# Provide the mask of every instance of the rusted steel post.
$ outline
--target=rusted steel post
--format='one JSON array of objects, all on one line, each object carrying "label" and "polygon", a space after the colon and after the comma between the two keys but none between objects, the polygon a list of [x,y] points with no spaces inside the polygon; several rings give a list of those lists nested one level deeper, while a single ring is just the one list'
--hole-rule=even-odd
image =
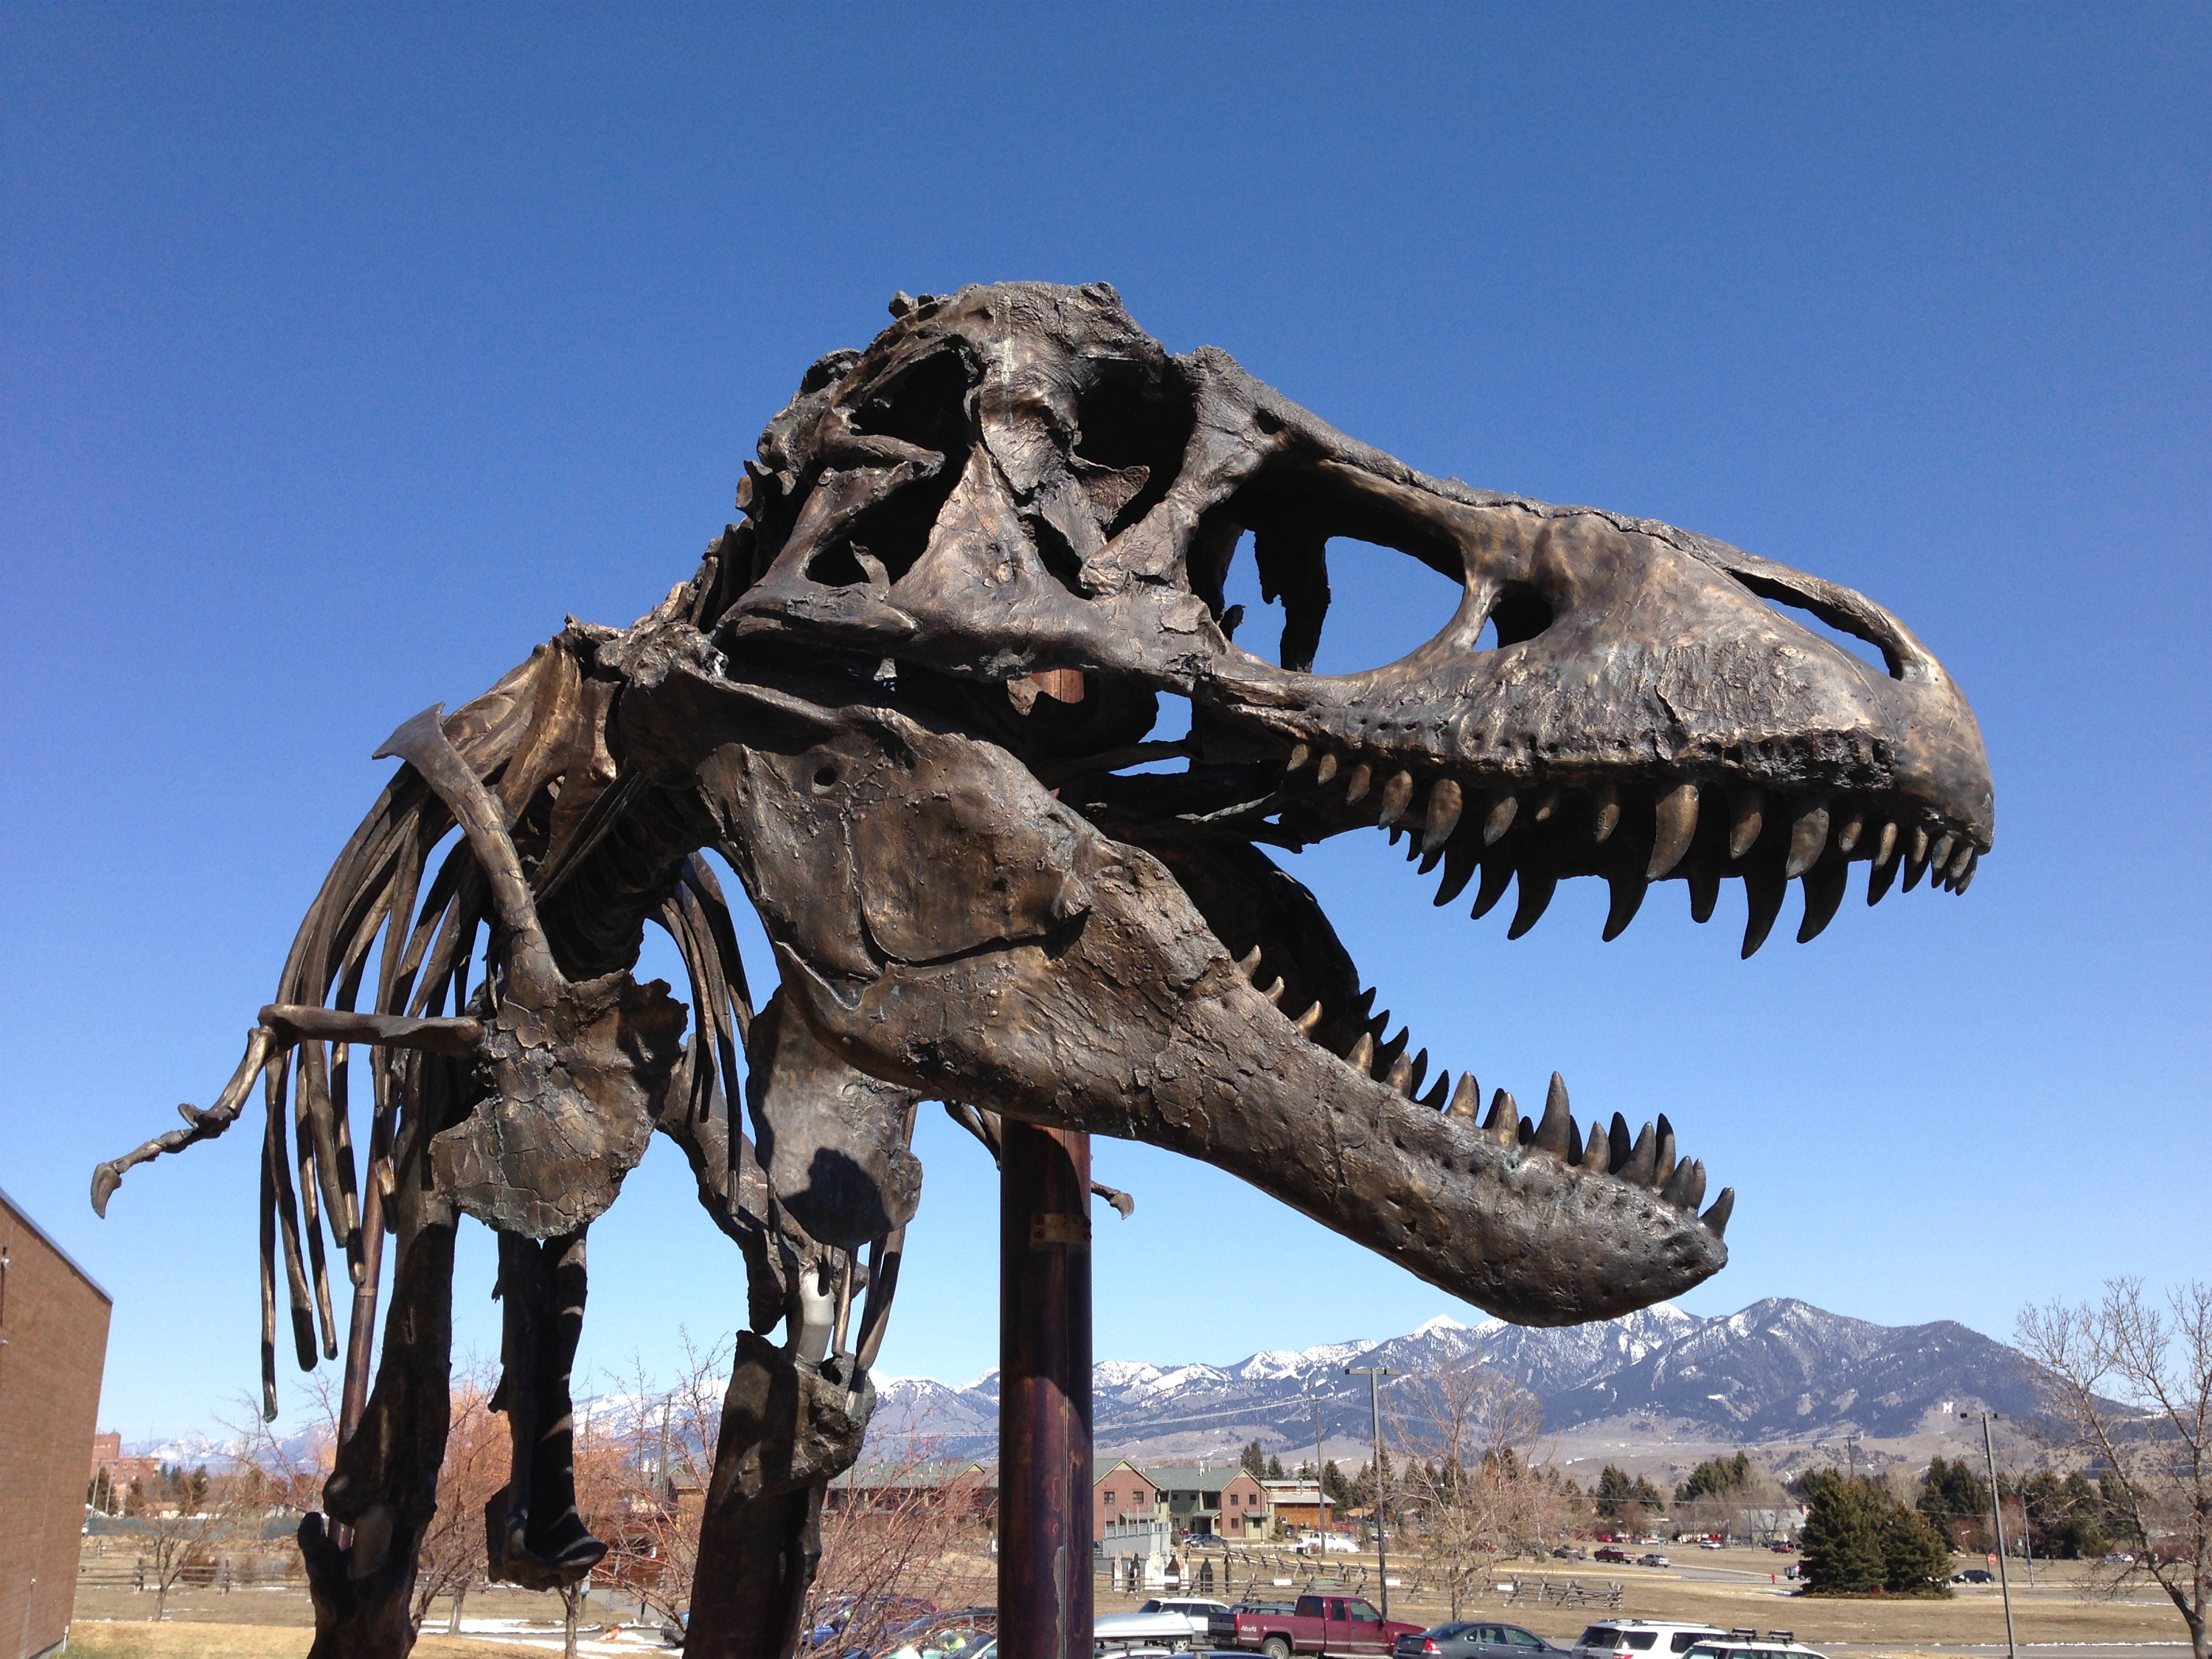
[{"label": "rusted steel post", "polygon": [[1087,1133],[1042,1128],[1007,1118],[1001,1121],[1001,1334],[999,1608],[1000,1651],[1012,1659],[1087,1659],[1092,1650],[1091,1405],[1091,1304],[1089,1215],[1090,1151]]}]

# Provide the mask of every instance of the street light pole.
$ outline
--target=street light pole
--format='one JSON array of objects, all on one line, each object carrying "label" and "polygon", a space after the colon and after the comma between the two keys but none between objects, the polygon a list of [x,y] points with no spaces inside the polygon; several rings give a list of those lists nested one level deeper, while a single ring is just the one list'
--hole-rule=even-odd
[{"label": "street light pole", "polygon": [[1982,1414],[1984,1438],[1985,1455],[1990,1478],[2001,1588],[2005,1607],[2009,1659],[2018,1659],[2017,1647],[2006,1560],[2006,1552],[2002,1516],[2002,1502],[1998,1486],[1990,1430],[1991,1414],[1985,1413]]},{"label": "street light pole", "polygon": [[1376,1475],[1376,1524],[1380,1586],[1381,1611],[1387,1624],[1389,1611],[1384,1513],[1387,1489],[1387,1475],[1383,1461],[1379,1415],[1379,1381],[1382,1377],[1402,1375],[1389,1367],[1345,1368],[1347,1375],[1367,1375],[1370,1383],[1370,1405],[1374,1451],[1372,1466]]},{"label": "street light pole", "polygon": [[1327,1493],[1323,1481],[1322,1453],[1322,1407],[1316,1397],[1312,1402],[1314,1419],[1316,1452],[1314,1472],[1316,1491],[1317,1529],[1325,1538],[1328,1532]]}]

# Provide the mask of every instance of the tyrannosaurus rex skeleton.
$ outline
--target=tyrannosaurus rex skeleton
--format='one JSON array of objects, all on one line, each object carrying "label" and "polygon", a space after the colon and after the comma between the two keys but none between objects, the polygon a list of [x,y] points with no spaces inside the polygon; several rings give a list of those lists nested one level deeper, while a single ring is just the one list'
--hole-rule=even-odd
[{"label": "tyrannosaurus rex skeleton", "polygon": [[[486,1517],[495,1571],[528,1584],[572,1583],[605,1552],[577,1515],[567,1448],[568,1371],[584,1305],[584,1238],[657,1127],[684,1147],[706,1206],[744,1252],[750,1296],[706,1517],[690,1642],[696,1655],[785,1655],[797,1644],[824,1484],[857,1455],[920,1170],[908,1148],[917,1103],[938,1098],[989,1143],[1000,1116],[1146,1140],[1215,1164],[1486,1310],[1533,1325],[1607,1318],[1684,1290],[1723,1266],[1729,1191],[1699,1215],[1707,1179],[1667,1121],[1577,1125],[1559,1081],[1534,1118],[1407,1053],[1312,897],[1260,851],[1381,825],[1480,917],[1517,886],[1510,938],[1534,926],[1563,877],[1602,876],[1617,934],[1658,879],[1682,879],[1703,921],[1728,877],[1745,884],[1750,954],[1799,880],[1806,941],[1833,918],[1854,861],[1878,901],[1899,876],[1963,891],[1992,837],[1992,790],[1974,717],[1941,665],[1894,617],[1860,595],[1669,526],[1429,479],[1334,430],[1209,349],[1173,357],[1132,323],[1111,288],[1009,284],[908,301],[867,350],[825,356],[763,435],[732,526],[690,580],[626,630],[572,624],[480,699],[406,722],[384,750],[405,762],[329,874],[231,1082],[211,1109],[94,1176],[100,1207],[131,1164],[222,1132],[264,1081],[262,1277],[265,1403],[272,1412],[280,1261],[300,1363],[338,1346],[323,1255],[327,1228],[360,1285],[386,1227],[399,1253],[374,1394],[302,1537],[319,1611],[318,1657],[404,1652],[407,1595],[444,1441],[453,1230],[464,1212],[499,1231],[513,1476]],[[1315,674],[1334,537],[1395,548],[1462,585],[1449,625],[1405,659],[1363,674]],[[735,869],[776,951],[782,985],[757,1016],[706,849]],[[1248,532],[1263,592],[1285,608],[1278,661],[1242,649],[1224,582]],[[692,1007],[629,976],[648,921],[667,929],[687,965]],[[357,1188],[349,1054],[369,1048],[368,1182]],[[1790,619],[1793,606],[1879,647],[1887,675]],[[1148,742],[1163,693],[1190,700],[1188,737]]]}]

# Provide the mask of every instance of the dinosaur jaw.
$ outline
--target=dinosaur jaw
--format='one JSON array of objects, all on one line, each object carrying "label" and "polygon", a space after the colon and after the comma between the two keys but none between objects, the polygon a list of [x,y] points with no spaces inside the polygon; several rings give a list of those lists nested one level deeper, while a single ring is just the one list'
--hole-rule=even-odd
[{"label": "dinosaur jaw", "polygon": [[857,1066],[1025,1120],[1144,1141],[1215,1164],[1475,1306],[1520,1323],[1552,1326],[1611,1317],[1681,1293],[1726,1265],[1727,1193],[1702,1217],[1703,1165],[1675,1159],[1671,1133],[1646,1129],[1613,1167],[1621,1131],[1579,1139],[1558,1083],[1540,1124],[1525,1121],[1502,1091],[1482,1123],[1462,1097],[1443,1108],[1416,1101],[1311,1040],[1310,1029],[1249,981],[1155,860],[1100,839],[1086,850],[1083,926],[1062,937],[933,963],[888,963],[872,981],[834,984],[788,945],[779,950],[783,975],[822,1036]]},{"label": "dinosaur jaw", "polygon": [[[1337,1051],[1322,1010],[1262,993],[1164,859],[1220,865],[1219,849],[1149,852],[1106,836],[997,745],[871,701],[856,684],[773,686],[679,672],[625,698],[624,729],[634,750],[654,746],[654,732],[706,746],[695,768],[702,797],[778,950],[784,985],[818,1038],[854,1068],[922,1092],[1038,1122],[1142,1140],[1216,1164],[1475,1305],[1521,1322],[1553,1324],[1608,1317],[1686,1291],[1724,1264],[1725,1194],[1701,1220],[1702,1167],[1680,1162],[1662,1132],[1584,1137],[1571,1126],[1563,1088],[1524,1135],[1517,1107],[1501,1095],[1486,1123],[1462,1100],[1419,1103],[1363,1068],[1358,1035]],[[1307,927],[1293,902],[1263,908],[1288,963],[1339,984],[1350,969],[1328,962],[1334,935]],[[1212,884],[1231,902],[1251,872],[1231,869]],[[786,726],[787,740],[763,742],[770,724]]]}]

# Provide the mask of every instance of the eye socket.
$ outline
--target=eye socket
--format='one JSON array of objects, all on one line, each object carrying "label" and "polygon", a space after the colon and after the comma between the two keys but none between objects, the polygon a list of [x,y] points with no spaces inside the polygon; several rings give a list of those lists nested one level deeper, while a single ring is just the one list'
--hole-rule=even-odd
[{"label": "eye socket", "polygon": [[1514,582],[1504,585],[1492,605],[1477,648],[1501,648],[1534,638],[1549,628],[1555,617],[1552,605],[1535,588],[1525,583]]}]

